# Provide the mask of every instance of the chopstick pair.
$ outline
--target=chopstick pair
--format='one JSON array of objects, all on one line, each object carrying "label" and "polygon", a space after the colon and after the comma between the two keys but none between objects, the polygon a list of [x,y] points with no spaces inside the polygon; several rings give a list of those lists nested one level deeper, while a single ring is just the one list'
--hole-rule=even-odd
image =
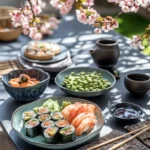
[{"label": "chopstick pair", "polygon": [[120,139],[132,134],[137,133],[135,132],[140,132],[136,134],[121,142],[115,145],[108,149],[109,150],[115,150],[123,145],[128,142],[134,139],[134,138],[147,131],[150,130],[150,126],[145,126],[143,127],[138,129],[122,135],[117,137],[104,142],[89,148],[86,150],[95,150],[93,149],[99,148],[103,146],[113,142]]}]

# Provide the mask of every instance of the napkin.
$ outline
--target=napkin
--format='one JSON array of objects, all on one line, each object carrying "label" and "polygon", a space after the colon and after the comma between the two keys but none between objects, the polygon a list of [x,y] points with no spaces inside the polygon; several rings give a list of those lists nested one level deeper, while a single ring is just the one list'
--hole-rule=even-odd
[{"label": "napkin", "polygon": [[70,56],[70,52],[68,50],[67,58],[61,61],[54,63],[48,64],[44,64],[32,63],[25,60],[20,56],[20,54],[18,55],[18,59],[22,66],[27,69],[32,68],[38,68],[43,70],[47,72],[59,72],[63,70],[68,68],[69,67],[74,66],[74,65]]},{"label": "napkin", "polygon": [[[17,150],[16,146],[15,145],[9,136],[6,130],[5,129],[6,127],[8,131],[9,125],[10,127],[10,122],[5,120],[6,121],[0,122],[0,150]],[[4,127],[3,125],[5,124],[5,128]]]}]

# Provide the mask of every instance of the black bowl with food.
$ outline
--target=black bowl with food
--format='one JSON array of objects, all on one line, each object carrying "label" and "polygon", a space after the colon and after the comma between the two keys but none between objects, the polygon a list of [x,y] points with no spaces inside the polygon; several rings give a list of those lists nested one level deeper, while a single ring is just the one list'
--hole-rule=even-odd
[{"label": "black bowl with food", "polygon": [[4,86],[6,90],[15,100],[24,101],[31,101],[35,100],[41,95],[42,95],[48,85],[50,79],[50,75],[47,73],[39,69],[23,69],[21,70],[16,70],[12,71],[9,73],[2,76],[2,81]]}]

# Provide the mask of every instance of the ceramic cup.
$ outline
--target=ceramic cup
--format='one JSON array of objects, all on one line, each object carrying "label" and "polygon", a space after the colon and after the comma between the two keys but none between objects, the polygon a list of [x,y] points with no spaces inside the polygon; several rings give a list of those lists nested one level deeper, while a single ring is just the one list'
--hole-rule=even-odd
[{"label": "ceramic cup", "polygon": [[130,92],[136,95],[143,95],[147,93],[150,89],[150,77],[148,75],[139,73],[130,73],[132,74],[128,74],[124,79],[124,82],[125,86],[129,92]]},{"label": "ceramic cup", "polygon": [[110,68],[114,67],[117,63],[120,55],[120,51],[119,49],[118,42],[115,40],[107,38],[107,39],[102,38],[96,41],[96,49],[91,51],[90,52],[91,55],[94,61],[98,67],[106,68]]}]

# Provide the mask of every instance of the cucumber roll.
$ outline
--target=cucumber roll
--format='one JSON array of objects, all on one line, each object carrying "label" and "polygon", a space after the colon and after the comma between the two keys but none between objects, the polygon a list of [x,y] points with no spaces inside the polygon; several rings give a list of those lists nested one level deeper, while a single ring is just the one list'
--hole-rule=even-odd
[{"label": "cucumber roll", "polygon": [[37,115],[34,111],[30,110],[29,111],[25,111],[22,115],[22,118],[25,122],[31,119],[31,118],[35,118]]},{"label": "cucumber roll", "polygon": [[32,109],[39,115],[51,113],[50,112],[48,108],[37,108],[39,107]]},{"label": "cucumber roll", "polygon": [[38,117],[39,121],[42,122],[52,119],[51,118],[49,114],[43,114],[39,116]]},{"label": "cucumber roll", "polygon": [[60,129],[65,127],[69,125],[68,121],[67,121],[63,119],[64,120],[59,120],[55,122],[55,125]]},{"label": "cucumber roll", "polygon": [[52,143],[53,144],[58,142],[59,141],[59,137],[58,128],[59,127],[54,126],[50,127],[44,130],[44,139],[46,143]]},{"label": "cucumber roll", "polygon": [[40,125],[39,120],[35,118],[33,118],[31,119],[25,123],[26,135],[30,137],[34,137],[40,134],[40,128],[39,130]]},{"label": "cucumber roll", "polygon": [[51,118],[56,121],[63,119],[63,115],[59,112],[52,112],[51,114]]},{"label": "cucumber roll", "polygon": [[66,127],[61,129],[59,132],[60,136],[62,142],[66,143],[71,142],[76,140],[75,128],[71,125],[70,125]]},{"label": "cucumber roll", "polygon": [[41,127],[43,132],[44,132],[44,130],[50,127],[55,126],[55,125],[54,121],[50,120],[46,121],[45,121],[41,123]]}]

